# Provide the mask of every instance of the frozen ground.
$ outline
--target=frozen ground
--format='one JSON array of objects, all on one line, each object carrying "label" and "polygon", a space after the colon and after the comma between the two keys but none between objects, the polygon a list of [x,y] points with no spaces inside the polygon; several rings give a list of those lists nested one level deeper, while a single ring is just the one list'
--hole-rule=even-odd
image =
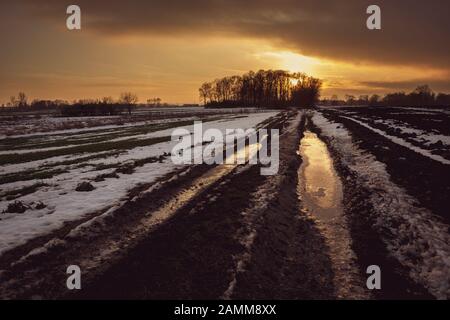
[{"label": "frozen ground", "polygon": [[[34,134],[9,137],[0,141],[3,149],[0,154],[3,164],[0,168],[1,191],[0,216],[0,254],[29,240],[62,227],[64,223],[82,218],[88,214],[105,211],[120,204],[132,189],[144,183],[149,183],[181,167],[173,164],[169,155],[176,141],[170,141],[171,132],[176,128],[184,128],[193,132],[193,120],[200,120],[196,117],[190,117],[134,123],[126,126],[106,126],[93,129],[75,129],[64,131],[58,131],[48,135]],[[271,112],[237,115],[215,115],[203,117],[203,129],[216,128],[223,132],[227,129],[251,128],[276,114]],[[90,182],[94,189],[88,192],[74,191],[82,181]],[[11,209],[12,204],[19,202],[25,207],[21,210]]]},{"label": "frozen ground", "polygon": [[109,126],[141,125],[144,121],[166,120],[174,118],[201,117],[211,115],[218,115],[261,112],[260,110],[252,108],[240,109],[242,108],[229,108],[223,109],[219,108],[213,109],[206,109],[202,107],[170,107],[166,108],[138,108],[132,111],[132,115],[122,115],[91,117],[60,117],[57,111],[49,112],[28,112],[24,113],[0,112],[0,138],[15,136],[20,136],[41,133],[60,131],[64,133],[69,133],[73,130],[77,131],[79,129],[89,130],[93,128],[100,127],[106,128]]},{"label": "frozen ground", "polygon": [[363,107],[338,107],[330,109],[337,113],[359,123],[376,132],[384,135],[394,142],[414,150],[435,160],[446,163],[450,160],[450,111],[445,109],[413,108]]},{"label": "frozen ground", "polygon": [[[450,297],[450,261],[448,199],[450,179],[447,161],[448,113],[438,109],[384,108],[327,108],[316,111],[290,111],[244,114],[214,114],[158,119],[121,126],[114,125],[47,134],[37,133],[0,140],[0,191],[2,211],[16,201],[22,201],[25,211],[0,214],[1,255],[0,265],[0,297],[183,299],[340,299],[344,298],[385,299],[431,298],[446,299]],[[259,165],[210,166],[206,165],[178,166],[171,163],[169,155],[173,143],[168,139],[174,128],[185,128],[192,133],[192,122],[201,117],[205,129],[215,127],[220,129],[258,127],[280,129],[279,172],[272,176],[261,176]],[[67,292],[64,269],[73,260],[82,268],[84,285],[82,292]],[[365,285],[367,266],[379,264],[382,274],[382,290],[368,290]],[[89,181],[95,189],[88,192],[75,192],[81,181]],[[303,191],[310,187],[311,200]],[[328,170],[328,184],[324,173]]]},{"label": "frozen ground", "polygon": [[[450,292],[450,243],[449,226],[443,223],[433,213],[419,205],[416,199],[408,195],[406,191],[392,182],[384,163],[377,161],[374,156],[361,150],[352,142],[352,138],[348,131],[340,124],[328,120],[319,113],[315,113],[312,119],[326,137],[331,138],[333,147],[340,152],[340,157],[366,189],[371,190],[369,199],[374,209],[376,227],[391,254],[410,271],[411,277],[428,289],[432,294],[441,299],[447,299]],[[353,120],[362,125],[359,121]]]}]

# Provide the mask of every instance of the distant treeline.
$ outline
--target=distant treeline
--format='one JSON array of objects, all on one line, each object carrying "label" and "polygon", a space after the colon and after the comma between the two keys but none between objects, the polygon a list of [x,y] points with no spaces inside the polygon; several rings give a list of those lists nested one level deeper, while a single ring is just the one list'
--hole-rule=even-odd
[{"label": "distant treeline", "polygon": [[303,73],[291,73],[281,70],[260,70],[256,72],[251,71],[241,76],[237,75],[226,77],[209,82],[203,83],[199,89],[199,95],[205,106],[210,107],[247,107],[266,108],[289,107],[293,106],[300,107],[311,107],[315,105],[320,96],[321,80],[308,76]]},{"label": "distant treeline", "polygon": [[[116,115],[121,114],[128,110],[123,104],[117,103],[104,103],[100,101],[90,103],[86,102],[60,106],[60,112],[62,116],[67,117],[92,116],[103,116]],[[128,113],[132,112],[129,109]]]},{"label": "distant treeline", "polygon": [[[119,99],[115,100],[111,97],[105,97],[101,99],[82,99],[71,102],[64,100],[43,100],[35,99],[29,103],[26,94],[22,92],[20,92],[17,97],[12,96],[9,103],[1,109],[7,111],[16,111],[20,112],[24,111],[49,110],[58,110],[62,116],[72,117],[81,116],[99,116],[116,115],[124,113],[131,113],[132,109],[137,105],[138,101],[137,95],[130,92],[125,92],[121,94]],[[167,104],[161,102],[161,98],[152,98],[147,100],[147,104],[143,105],[152,107],[167,106]]]},{"label": "distant treeline", "polygon": [[133,108],[137,103],[138,99],[137,95],[130,92],[126,92],[121,94],[119,99],[116,103],[111,97],[106,97],[101,100],[82,100],[70,105],[63,106],[61,109],[61,114],[64,116],[88,116],[115,115],[120,114],[126,111],[130,114]]},{"label": "distant treeline", "polygon": [[346,95],[344,100],[340,100],[337,96],[333,96],[329,99],[323,99],[321,102],[322,105],[358,105],[381,106],[406,107],[450,107],[450,94],[441,93],[435,94],[428,85],[421,85],[411,92],[410,93],[400,92],[389,93],[383,96],[377,95],[362,95],[357,98],[352,95]]}]

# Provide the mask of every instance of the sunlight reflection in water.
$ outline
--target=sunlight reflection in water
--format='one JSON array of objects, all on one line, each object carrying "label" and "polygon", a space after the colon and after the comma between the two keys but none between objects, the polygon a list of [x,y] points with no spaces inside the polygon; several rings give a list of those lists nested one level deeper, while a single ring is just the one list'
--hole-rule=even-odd
[{"label": "sunlight reflection in water", "polygon": [[306,131],[300,147],[300,153],[303,159],[302,170],[306,201],[305,205],[316,210],[321,219],[332,218],[332,212],[326,212],[331,210],[335,211],[340,209],[342,198],[342,186],[333,166],[332,160],[329,154],[325,143],[318,138],[316,134]]},{"label": "sunlight reflection in water", "polygon": [[365,289],[363,280],[355,262],[356,257],[351,248],[352,239],[349,233],[342,203],[343,199],[343,189],[341,181],[334,168],[333,161],[325,143],[315,134],[306,130],[301,141],[298,153],[302,159],[302,163],[298,171],[298,192],[303,211],[307,212],[311,218],[315,221],[318,228],[324,237],[329,249],[327,253],[330,257],[334,274],[334,284],[337,298],[344,299],[364,299],[370,297]]}]

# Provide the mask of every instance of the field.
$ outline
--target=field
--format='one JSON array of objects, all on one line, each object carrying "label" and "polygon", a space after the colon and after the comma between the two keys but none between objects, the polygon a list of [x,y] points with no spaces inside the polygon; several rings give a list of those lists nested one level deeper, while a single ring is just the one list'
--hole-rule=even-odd
[{"label": "field", "polygon": [[[60,118],[49,115],[0,115],[0,298],[73,298],[218,299],[333,299],[450,298],[449,196],[450,192],[450,111],[441,109],[369,107],[326,107],[317,109],[283,110],[178,108],[136,112],[130,116],[78,118]],[[260,175],[260,164],[212,165],[201,164],[177,165],[171,161],[171,133],[177,128],[193,129],[193,122],[202,120],[204,128],[229,129],[263,128],[280,130],[279,169],[277,175]],[[65,285],[66,267],[70,264],[79,265],[83,271],[83,291],[68,291]],[[379,265],[382,271],[382,290],[368,290],[366,286],[368,265]]]}]

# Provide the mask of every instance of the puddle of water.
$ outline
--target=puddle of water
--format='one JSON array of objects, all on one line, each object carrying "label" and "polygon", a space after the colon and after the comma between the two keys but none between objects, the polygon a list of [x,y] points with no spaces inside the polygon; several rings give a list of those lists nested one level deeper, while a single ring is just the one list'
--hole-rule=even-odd
[{"label": "puddle of water", "polygon": [[298,172],[298,192],[302,209],[314,219],[328,246],[334,274],[334,282],[337,298],[352,299],[363,299],[368,298],[365,288],[365,283],[360,276],[358,268],[355,263],[355,255],[351,248],[351,238],[348,231],[342,204],[343,196],[343,189],[341,181],[333,165],[333,161],[325,143],[314,133],[306,130],[301,141],[298,153],[302,158],[302,163]]},{"label": "puddle of water", "polygon": [[315,214],[324,220],[333,219],[337,212],[342,210],[341,206],[342,200],[342,186],[338,177],[334,169],[332,160],[329,154],[325,143],[318,138],[316,134],[307,131],[302,139],[299,152],[303,159],[302,170],[303,177],[301,186],[304,190],[304,204],[311,209],[314,209]]}]

